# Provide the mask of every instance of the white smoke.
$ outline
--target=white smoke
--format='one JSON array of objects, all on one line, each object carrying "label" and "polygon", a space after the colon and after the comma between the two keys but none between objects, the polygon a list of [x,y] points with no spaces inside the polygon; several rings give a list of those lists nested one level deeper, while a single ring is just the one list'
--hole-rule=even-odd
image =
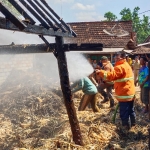
[{"label": "white smoke", "polygon": [[[28,34],[20,32],[11,31],[7,30],[4,30],[0,29],[0,45],[8,45],[12,43],[13,41],[16,45],[19,44],[39,44],[44,43],[39,37],[38,35]],[[56,40],[52,37],[46,37],[47,39],[50,43],[54,43],[55,41],[53,40]]]},{"label": "white smoke", "polygon": [[[88,61],[81,53],[77,52],[67,52],[66,54],[68,69],[70,81],[73,82],[78,80],[82,78],[87,76],[93,72],[93,68],[92,67]],[[55,82],[60,80],[59,76],[57,60],[54,55],[50,53],[51,54],[37,54],[36,53],[35,58],[39,58],[35,60],[35,66],[33,67],[38,68],[38,69],[43,75],[48,76],[48,77],[53,79],[54,83]]]},{"label": "white smoke", "polygon": [[86,58],[81,53],[77,52],[68,52],[67,55],[68,70],[69,70],[70,81],[75,81],[80,79],[89,75],[93,72],[93,68],[92,67]]}]

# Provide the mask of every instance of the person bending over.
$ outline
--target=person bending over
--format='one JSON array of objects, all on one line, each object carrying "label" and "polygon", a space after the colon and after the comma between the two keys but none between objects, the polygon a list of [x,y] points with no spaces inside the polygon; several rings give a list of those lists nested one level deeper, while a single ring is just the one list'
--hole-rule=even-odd
[{"label": "person bending over", "polygon": [[84,94],[81,99],[79,106],[78,111],[84,111],[85,109],[88,105],[90,102],[93,112],[99,112],[100,110],[97,105],[97,98],[98,100],[97,96],[98,92],[97,88],[92,82],[89,78],[90,77],[86,77],[82,79],[81,79],[77,82],[75,82],[72,86],[71,84],[72,93],[74,93],[80,90],[82,90]]}]

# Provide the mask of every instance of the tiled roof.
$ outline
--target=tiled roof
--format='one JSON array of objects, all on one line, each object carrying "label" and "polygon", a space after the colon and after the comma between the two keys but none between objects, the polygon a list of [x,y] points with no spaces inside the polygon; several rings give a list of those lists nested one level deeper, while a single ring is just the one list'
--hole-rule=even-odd
[{"label": "tiled roof", "polygon": [[150,48],[143,46],[141,46],[137,48],[132,51],[132,54],[150,54]]},{"label": "tiled roof", "polygon": [[[65,38],[65,43],[76,43],[80,45],[82,43],[102,43],[104,47],[108,47],[117,48],[123,47],[127,44],[130,39],[130,35],[122,37],[116,37],[110,36],[104,32],[102,31],[105,29],[111,28],[118,22],[114,21],[112,22],[106,21],[104,22],[80,22],[68,23],[71,27],[77,34],[77,38]],[[132,32],[132,21],[120,21],[119,24],[125,31]]]},{"label": "tiled roof", "polygon": [[[144,43],[146,43],[150,42],[150,35],[145,39]],[[146,45],[145,46],[150,48],[150,44]]]}]

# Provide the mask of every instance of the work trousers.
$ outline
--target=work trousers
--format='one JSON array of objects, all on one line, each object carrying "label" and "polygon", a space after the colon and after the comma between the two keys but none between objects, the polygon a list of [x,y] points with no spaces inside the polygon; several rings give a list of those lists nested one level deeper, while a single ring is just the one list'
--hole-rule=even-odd
[{"label": "work trousers", "polygon": [[137,69],[135,69],[134,72],[134,81],[135,83],[138,79],[139,74],[139,70]]},{"label": "work trousers", "polygon": [[[103,83],[99,85],[98,89],[99,93],[101,93],[102,96],[107,99],[107,98],[112,99],[113,99],[112,91],[113,87],[113,85],[111,84]],[[104,91],[106,88],[106,92]]]},{"label": "work trousers", "polygon": [[126,102],[119,102],[120,113],[120,117],[122,121],[122,125],[125,126],[129,126],[129,117],[130,119],[131,126],[133,126],[135,125],[135,113],[133,105],[134,105],[134,100]]},{"label": "work trousers", "polygon": [[93,112],[99,112],[100,110],[97,105],[97,94],[94,94],[90,95],[84,94],[82,97],[82,98],[79,105],[78,111],[84,111],[88,104],[90,103],[92,108]]},{"label": "work trousers", "polygon": [[142,87],[141,90],[140,96],[142,103],[144,103],[146,105],[150,104],[149,103],[149,87]]}]

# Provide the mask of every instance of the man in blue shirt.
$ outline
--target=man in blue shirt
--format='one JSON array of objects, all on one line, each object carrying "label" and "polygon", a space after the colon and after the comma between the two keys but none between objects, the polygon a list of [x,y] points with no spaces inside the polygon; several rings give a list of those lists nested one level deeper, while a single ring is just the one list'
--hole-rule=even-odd
[{"label": "man in blue shirt", "polygon": [[88,77],[86,77],[82,79],[75,83],[71,86],[72,92],[73,93],[78,92],[76,91],[82,90],[84,94],[80,102],[80,104],[78,110],[81,111],[85,110],[86,106],[90,103],[91,103],[91,105],[93,112],[99,112],[100,110],[97,105],[97,95],[98,93],[97,88]]},{"label": "man in blue shirt", "polygon": [[149,69],[146,65],[147,59],[145,57],[141,57],[140,59],[140,63],[142,67],[140,68],[139,73],[138,81],[141,89],[141,100],[143,104],[144,102],[145,106],[144,111],[142,112],[146,113],[148,112],[149,96],[149,84],[150,86],[149,82],[148,78],[149,80]]}]

